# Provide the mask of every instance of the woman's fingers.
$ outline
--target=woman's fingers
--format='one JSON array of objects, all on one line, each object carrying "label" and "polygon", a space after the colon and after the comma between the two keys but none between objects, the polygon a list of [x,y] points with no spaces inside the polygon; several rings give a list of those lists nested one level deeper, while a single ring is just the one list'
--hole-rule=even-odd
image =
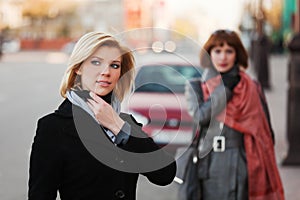
[{"label": "woman's fingers", "polygon": [[93,100],[98,103],[104,102],[104,100],[93,92],[91,90],[90,93],[89,93]]},{"label": "woman's fingers", "polygon": [[112,108],[111,106],[104,101],[102,100],[105,103],[98,103],[94,100],[92,99],[88,99],[87,103],[90,108],[94,114],[95,117],[98,122],[102,125],[110,130],[116,135],[118,134],[120,130],[124,123],[124,122]]},{"label": "woman's fingers", "polygon": [[91,110],[94,112],[94,108],[96,103],[94,100],[88,99],[87,98],[87,103]]}]

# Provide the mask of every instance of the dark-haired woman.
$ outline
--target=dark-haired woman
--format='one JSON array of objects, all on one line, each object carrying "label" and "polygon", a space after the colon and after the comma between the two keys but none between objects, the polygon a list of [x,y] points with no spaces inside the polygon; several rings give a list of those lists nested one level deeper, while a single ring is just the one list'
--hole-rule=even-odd
[{"label": "dark-haired woman", "polygon": [[200,147],[200,154],[202,158],[199,163],[199,172],[198,174],[202,189],[202,200],[214,200],[218,199],[227,200],[280,200],[284,199],[283,189],[275,158],[274,147],[274,135],[271,127],[269,114],[266,100],[262,90],[258,83],[250,78],[245,71],[248,66],[248,55],[237,33],[230,30],[216,30],[208,39],[200,53],[200,61],[202,66],[206,68],[201,80],[193,80],[189,81],[186,87],[186,95],[190,113],[201,126],[200,136],[201,140]]}]

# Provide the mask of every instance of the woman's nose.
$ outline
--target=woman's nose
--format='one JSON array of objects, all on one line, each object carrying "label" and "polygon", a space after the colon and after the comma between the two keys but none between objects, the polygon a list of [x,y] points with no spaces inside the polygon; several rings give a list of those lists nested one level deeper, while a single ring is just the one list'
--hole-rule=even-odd
[{"label": "woman's nose", "polygon": [[110,70],[109,66],[105,66],[102,71],[101,74],[102,75],[106,75],[106,76],[110,74]]},{"label": "woman's nose", "polygon": [[220,57],[222,60],[226,59],[226,53],[222,53],[221,52]]}]

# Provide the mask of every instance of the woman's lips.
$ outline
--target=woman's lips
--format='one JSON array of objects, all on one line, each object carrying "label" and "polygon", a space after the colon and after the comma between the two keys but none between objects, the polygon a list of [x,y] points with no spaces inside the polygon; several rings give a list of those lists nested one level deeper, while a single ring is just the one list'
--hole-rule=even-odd
[{"label": "woman's lips", "polygon": [[228,66],[226,65],[228,64],[220,64],[219,66],[223,68]]},{"label": "woman's lips", "polygon": [[97,83],[98,84],[103,87],[107,87],[110,86],[111,83],[108,81],[96,81]]}]

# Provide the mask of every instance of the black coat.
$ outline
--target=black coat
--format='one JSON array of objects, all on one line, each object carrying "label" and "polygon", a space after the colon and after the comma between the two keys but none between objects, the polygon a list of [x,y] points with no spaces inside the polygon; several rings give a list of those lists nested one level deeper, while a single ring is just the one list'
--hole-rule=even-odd
[{"label": "black coat", "polygon": [[[158,147],[151,138],[147,137],[145,133],[141,131],[141,126],[129,115],[123,113],[119,115],[131,125],[131,135],[128,141],[125,145],[119,147],[114,145],[107,137],[107,136],[93,118],[79,107],[73,105],[66,99],[55,112],[39,119],[30,157],[29,182],[29,187],[28,196],[29,200],[55,200],[59,190],[61,200],[104,200],[123,199],[134,200],[136,195],[136,189],[139,172],[127,171],[128,167],[126,164],[131,162],[129,158],[123,158],[117,149],[121,149],[136,153],[156,151]],[[143,173],[152,183],[159,185],[166,185],[172,182],[176,172],[176,165],[173,157],[159,150],[158,162],[165,160],[169,162],[164,168],[149,172],[143,170],[145,162],[140,157],[135,159],[132,156],[131,164],[140,165]],[[102,158],[109,160],[116,168],[114,169],[99,161],[97,156],[104,152],[108,153]],[[94,145],[96,148],[91,148],[88,144]],[[83,135],[77,133],[85,131]],[[120,170],[124,166],[124,170]]]}]

